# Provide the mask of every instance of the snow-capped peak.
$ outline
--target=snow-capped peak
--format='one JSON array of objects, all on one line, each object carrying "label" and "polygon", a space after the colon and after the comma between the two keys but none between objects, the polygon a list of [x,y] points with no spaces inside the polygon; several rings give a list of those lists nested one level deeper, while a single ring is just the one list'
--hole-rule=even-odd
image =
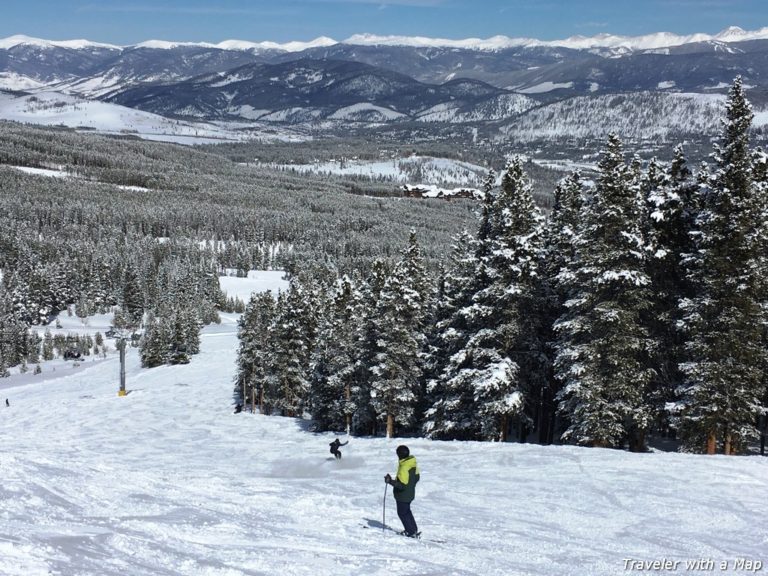
[{"label": "snow-capped peak", "polygon": [[[289,52],[299,52],[310,48],[331,46],[339,43],[331,38],[322,36],[313,40],[305,42],[300,41],[296,41],[284,43],[266,42],[262,42],[253,44],[253,47],[257,49],[262,49],[281,50]],[[222,42],[218,47],[222,47]]]},{"label": "snow-capped peak", "polygon": [[440,47],[473,49],[482,50],[496,50],[511,47],[534,45],[541,44],[539,40],[524,38],[511,38],[504,36],[496,36],[486,39],[471,38],[455,40],[439,38],[397,36],[393,35],[385,36],[370,34],[356,34],[343,41],[344,44],[373,46],[377,45],[382,46]]},{"label": "snow-capped peak", "polygon": [[225,50],[276,50],[290,52],[295,52],[304,50],[309,48],[327,46],[337,44],[337,41],[327,37],[319,37],[313,40],[305,42],[301,41],[296,41],[284,43],[279,43],[267,41],[261,42],[254,42],[238,40],[227,40],[216,44],[201,42],[172,42],[157,40],[146,41],[135,45],[135,47],[158,49],[171,49],[182,46],[192,47],[215,48]]},{"label": "snow-capped peak", "polygon": [[713,37],[716,40],[726,42],[733,42],[765,38],[768,33],[768,27],[755,32],[748,32],[737,26],[730,26]]},{"label": "snow-capped peak", "polygon": [[53,41],[36,38],[23,35],[16,35],[0,39],[0,49],[9,49],[19,45],[31,45],[44,48],[57,47],[75,49],[83,49],[93,47],[116,49],[120,49],[119,46],[109,44],[92,42],[84,39],[69,40],[63,41]]},{"label": "snow-capped peak", "polygon": [[358,45],[396,45],[418,47],[438,47],[463,48],[481,50],[495,50],[508,48],[538,46],[561,47],[576,49],[615,48],[624,48],[636,50],[656,49],[704,41],[736,42],[759,39],[768,39],[768,26],[756,31],[745,31],[738,27],[730,27],[714,35],[699,33],[687,35],[679,35],[667,32],[662,32],[639,36],[623,36],[602,33],[592,37],[573,36],[566,39],[545,41],[529,38],[512,38],[505,36],[496,36],[486,39],[473,38],[458,40],[452,40],[436,38],[396,36],[380,36],[369,34],[356,34],[347,39],[342,43]]},{"label": "snow-capped peak", "polygon": [[[350,45],[366,45],[457,48],[480,50],[498,50],[508,48],[541,46],[548,47],[559,47],[583,50],[599,48],[638,50],[658,49],[696,42],[738,42],[768,38],[768,26],[755,31],[746,31],[733,25],[714,35],[699,33],[684,35],[662,32],[638,36],[627,36],[604,34],[588,37],[578,35],[560,40],[544,40],[522,37],[515,38],[499,35],[488,38],[447,39],[418,36],[375,35],[366,33],[353,35],[341,43]],[[322,36],[310,41],[295,41],[282,43],[267,41],[255,42],[231,39],[217,43],[195,42],[174,42],[158,40],[151,40],[130,46],[157,49],[170,49],[182,46],[194,46],[227,50],[275,50],[289,52],[297,52],[311,48],[331,46],[340,43],[331,38]],[[92,42],[85,40],[49,41],[21,35],[0,39],[0,49],[7,49],[22,44],[50,47],[54,46],[75,49],[94,47],[117,49],[126,47]]]}]

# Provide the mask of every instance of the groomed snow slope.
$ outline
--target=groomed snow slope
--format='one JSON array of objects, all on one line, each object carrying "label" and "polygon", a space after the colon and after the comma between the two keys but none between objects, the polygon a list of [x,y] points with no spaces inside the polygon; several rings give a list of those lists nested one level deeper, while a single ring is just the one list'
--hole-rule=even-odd
[{"label": "groomed snow slope", "polygon": [[[0,393],[11,401],[7,409],[0,398],[0,574],[18,576],[59,575],[127,576],[354,575],[491,575],[592,576],[626,574],[625,560],[681,560],[677,573],[689,573],[684,562],[705,559],[730,563],[720,574],[744,574],[732,564],[738,559],[768,561],[768,457],[706,457],[664,453],[638,455],[615,451],[572,447],[406,440],[423,471],[413,509],[425,539],[417,542],[381,529],[383,476],[396,470],[395,448],[403,439],[352,438],[341,461],[331,459],[327,445],[336,435],[310,433],[300,420],[232,412],[232,386],[237,345],[235,316],[204,329],[201,353],[187,366],[141,369],[135,349],[128,352],[127,397],[118,397],[119,367],[116,356],[84,362],[76,371],[62,367],[36,376],[40,382],[9,386],[18,375],[0,382]],[[386,524],[400,528],[389,489]]]}]

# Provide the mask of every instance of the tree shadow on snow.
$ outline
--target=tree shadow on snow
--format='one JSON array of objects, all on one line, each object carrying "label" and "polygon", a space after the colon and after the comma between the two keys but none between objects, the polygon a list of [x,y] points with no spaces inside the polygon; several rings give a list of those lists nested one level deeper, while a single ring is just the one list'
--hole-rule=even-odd
[{"label": "tree shadow on snow", "polygon": [[317,424],[312,420],[307,420],[296,418],[294,421],[295,425],[302,431],[312,433],[318,433],[316,427],[317,429]]}]

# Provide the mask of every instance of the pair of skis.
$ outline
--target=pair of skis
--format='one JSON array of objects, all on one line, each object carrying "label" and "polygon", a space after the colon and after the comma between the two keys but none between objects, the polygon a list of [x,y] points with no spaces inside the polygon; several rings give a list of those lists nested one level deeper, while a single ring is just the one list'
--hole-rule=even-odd
[{"label": "pair of skis", "polygon": [[368,520],[368,524],[362,524],[361,527],[365,529],[375,529],[379,528],[391,532],[395,534],[424,542],[439,544],[444,544],[448,542],[446,540],[438,539],[423,538],[420,531],[416,536],[409,536],[403,531],[399,531],[387,525],[383,525],[377,521]]},{"label": "pair of skis", "polygon": [[[417,540],[422,540],[421,536],[421,532],[418,532],[414,535],[410,535],[403,531],[398,532],[397,530],[386,525],[386,499],[388,483],[385,481],[385,486],[382,511],[382,521],[380,525],[383,530],[389,530],[398,534],[399,535],[408,537]],[[440,544],[444,544],[446,540],[425,539],[422,541]],[[378,522],[370,520],[368,525],[361,525],[365,528],[374,527]]]}]

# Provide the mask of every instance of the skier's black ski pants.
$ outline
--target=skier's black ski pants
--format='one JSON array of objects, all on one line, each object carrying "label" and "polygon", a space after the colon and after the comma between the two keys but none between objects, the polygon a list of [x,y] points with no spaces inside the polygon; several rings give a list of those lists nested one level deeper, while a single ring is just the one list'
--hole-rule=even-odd
[{"label": "skier's black ski pants", "polygon": [[418,532],[417,525],[410,508],[410,502],[405,502],[397,501],[397,514],[402,523],[405,530],[408,534],[415,534]]}]

